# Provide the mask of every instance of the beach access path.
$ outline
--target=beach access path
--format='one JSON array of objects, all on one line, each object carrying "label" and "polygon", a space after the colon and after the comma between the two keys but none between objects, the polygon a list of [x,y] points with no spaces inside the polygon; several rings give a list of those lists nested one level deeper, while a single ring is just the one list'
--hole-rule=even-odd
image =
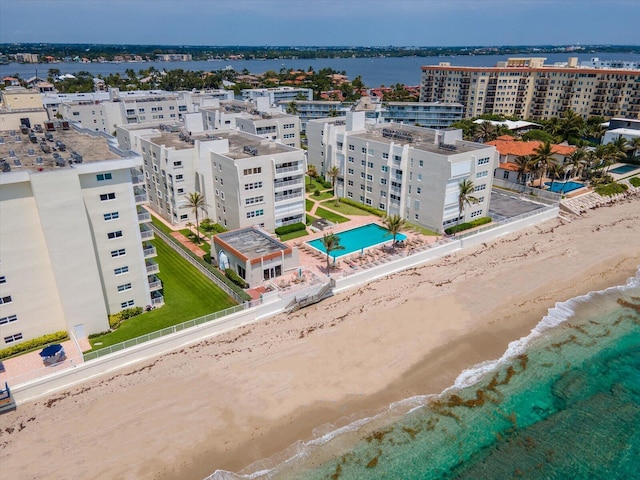
[{"label": "beach access path", "polygon": [[450,386],[461,371],[487,359],[499,358],[512,341],[528,334],[553,304],[588,292],[624,283],[640,266],[640,198],[636,197],[587,212],[569,221],[560,218],[491,240],[424,265],[364,284],[290,315],[281,314],[128,367],[21,406],[18,410],[0,416],[0,473],[7,478],[40,478],[54,474],[70,478],[114,478],[201,479],[218,469],[237,471],[253,462],[274,455],[299,440],[310,439],[315,428],[327,423],[336,424],[418,394],[437,393]]}]

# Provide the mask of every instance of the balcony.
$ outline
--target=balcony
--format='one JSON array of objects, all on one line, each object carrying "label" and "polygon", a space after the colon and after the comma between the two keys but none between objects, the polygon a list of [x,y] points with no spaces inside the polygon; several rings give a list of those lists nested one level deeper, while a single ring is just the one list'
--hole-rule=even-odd
[{"label": "balcony", "polygon": [[148,260],[146,262],[145,260],[146,271],[148,275],[155,274],[159,273],[160,269],[158,264],[152,261]]},{"label": "balcony", "polygon": [[298,163],[297,165],[291,166],[276,167],[275,169],[277,175],[287,173],[303,173],[302,164],[303,163]]},{"label": "balcony", "polygon": [[274,196],[274,200],[277,204],[277,202],[289,201],[295,199],[304,197],[302,191],[299,192],[290,194],[282,195],[284,194],[277,194]]},{"label": "balcony", "polygon": [[156,276],[152,275],[148,277],[149,289],[152,292],[157,291],[162,289],[162,283],[160,279]]},{"label": "balcony", "polygon": [[134,187],[135,202],[137,205],[145,203],[148,201],[148,196],[146,192],[142,189],[137,187]]},{"label": "balcony", "polygon": [[141,238],[144,240],[149,240],[154,239],[154,232],[150,227],[145,224],[142,224],[140,230]]},{"label": "balcony", "polygon": [[304,180],[302,176],[299,179],[283,181],[274,181],[274,189],[278,189],[293,186],[302,188],[304,184]]},{"label": "balcony", "polygon": [[157,256],[157,251],[155,247],[151,245],[147,244],[143,245],[143,255],[145,259],[149,259]]},{"label": "balcony", "polygon": [[151,222],[151,214],[143,209],[139,208],[137,210],[138,223],[146,223]]},{"label": "balcony", "polygon": [[154,306],[160,306],[164,305],[164,298],[161,294],[156,291],[157,292],[152,292],[151,305]]}]

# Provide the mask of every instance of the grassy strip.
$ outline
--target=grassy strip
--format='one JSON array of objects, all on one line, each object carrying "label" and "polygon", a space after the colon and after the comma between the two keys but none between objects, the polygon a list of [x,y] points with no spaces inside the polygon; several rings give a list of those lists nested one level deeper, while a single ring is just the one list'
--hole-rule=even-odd
[{"label": "grassy strip", "polygon": [[345,215],[366,216],[371,214],[363,209],[357,206],[340,201],[337,203],[333,200],[329,200],[321,203],[332,209]]},{"label": "grassy strip", "polygon": [[348,221],[349,219],[342,216],[338,214],[325,209],[321,207],[318,207],[315,213],[319,216],[334,223],[343,223]]},{"label": "grassy strip", "polygon": [[316,193],[311,194],[311,199],[317,201],[323,201],[329,199],[330,199],[335,196],[334,195],[332,190],[328,190],[330,191],[320,192],[319,195],[314,194]]},{"label": "grassy strip", "polygon": [[315,204],[315,202],[309,199],[305,199],[305,210],[308,212],[310,212]]},{"label": "grassy strip", "polygon": [[639,187],[640,185],[640,177],[635,176],[631,178],[630,177],[629,182],[630,184],[635,187]]},{"label": "grassy strip", "polygon": [[612,196],[618,194],[623,193],[627,191],[628,187],[627,185],[618,183],[617,182],[613,182],[608,184],[595,187],[595,192],[603,196]]},{"label": "grassy strip", "polygon": [[[158,255],[155,259],[161,268],[158,275],[163,283],[164,306],[146,313],[131,318],[123,322],[119,328],[115,331],[90,340],[92,347],[99,349],[134,338],[214,312],[228,308],[236,304],[229,296],[184,259],[161,239],[155,239],[150,242],[156,247]],[[95,346],[96,342],[102,345]]]},{"label": "grassy strip", "polygon": [[429,236],[437,236],[441,235],[436,232],[420,226],[415,224],[409,223],[407,221],[406,226],[424,235]]},{"label": "grassy strip", "polygon": [[279,237],[280,241],[285,241],[309,235],[308,234],[306,230],[302,230],[300,231],[293,232],[286,234],[285,234]]}]

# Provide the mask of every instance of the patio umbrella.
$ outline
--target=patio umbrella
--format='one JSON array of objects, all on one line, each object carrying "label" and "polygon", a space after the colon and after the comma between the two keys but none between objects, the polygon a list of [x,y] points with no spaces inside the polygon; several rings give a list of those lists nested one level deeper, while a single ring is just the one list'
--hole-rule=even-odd
[{"label": "patio umbrella", "polygon": [[59,351],[63,349],[63,346],[59,344],[53,344],[46,347],[40,352],[40,356],[44,358],[51,357],[52,357],[58,354]]}]

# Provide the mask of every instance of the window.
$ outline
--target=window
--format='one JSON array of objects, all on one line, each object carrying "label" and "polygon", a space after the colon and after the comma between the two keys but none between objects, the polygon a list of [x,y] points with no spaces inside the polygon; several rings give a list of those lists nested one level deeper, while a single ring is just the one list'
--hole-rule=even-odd
[{"label": "window", "polygon": [[477,165],[484,165],[489,163],[490,162],[490,158],[488,157],[484,158],[482,158],[478,160]]},{"label": "window", "polygon": [[348,186],[353,186],[354,184],[353,180],[348,180]]},{"label": "window", "polygon": [[7,283],[6,278],[6,276],[0,276],[0,284],[4,284]]},{"label": "window", "polygon": [[476,217],[482,215],[482,210],[477,210],[479,211],[475,211],[471,213],[471,218],[475,218]]},{"label": "window", "polygon": [[126,283],[128,284],[119,285],[117,288],[119,293],[120,292],[121,292],[129,290],[132,288],[132,284],[131,283]]},{"label": "window", "polygon": [[250,190],[262,188],[263,184],[263,182],[259,181],[261,182],[256,182],[243,185],[245,190]]},{"label": "window", "polygon": [[386,204],[384,203],[379,203],[379,209],[382,210],[386,210]]},{"label": "window", "polygon": [[23,337],[22,333],[17,333],[17,334],[6,336],[8,337],[4,337],[5,344],[6,343],[11,343],[15,341],[21,340]]},{"label": "window", "polygon": [[348,192],[347,195],[349,198],[353,198],[353,194],[352,192]]},{"label": "window", "polygon": [[476,178],[482,178],[487,176],[488,172],[487,171],[483,171],[481,172],[477,172],[476,174]]},{"label": "window", "polygon": [[254,168],[244,169],[243,174],[246,175],[260,174],[262,169],[260,168],[262,167],[256,167]]},{"label": "window", "polygon": [[368,205],[372,205],[372,200],[368,198],[367,198],[365,203]]},{"label": "window", "polygon": [[387,153],[382,153],[382,157],[383,159],[387,159],[389,158],[389,154]]},{"label": "window", "polygon": [[474,187],[474,192],[475,192],[487,189],[486,188],[486,184],[481,184],[483,185],[478,185]]},{"label": "window", "polygon": [[3,304],[7,304],[12,302],[12,298],[9,294],[9,296],[0,297],[0,305]]},{"label": "window", "polygon": [[112,179],[112,174],[110,173],[105,173],[101,174],[97,174],[96,179],[97,177],[97,181],[101,181],[110,180]]},{"label": "window", "polygon": [[389,170],[388,166],[384,165],[382,166],[381,167],[381,171],[384,172],[388,172]]},{"label": "window", "polygon": [[128,273],[129,269],[128,265],[123,267],[121,267],[114,269],[114,274],[116,275],[120,275],[126,273]]},{"label": "window", "polygon": [[188,219],[188,214],[181,214],[180,216],[180,220],[184,220]]},{"label": "window", "polygon": [[119,212],[116,211],[116,212],[107,213],[103,215],[105,221],[114,220],[119,218]]},{"label": "window", "polygon": [[184,188],[178,188],[177,191],[178,194],[184,194]]},{"label": "window", "polygon": [[100,201],[106,201],[115,199],[116,197],[115,193],[108,193],[106,194],[100,194]]},{"label": "window", "polygon": [[366,178],[368,181],[373,181],[373,175],[369,174],[368,175],[367,173]]},{"label": "window", "polygon": [[417,174],[417,179],[418,181],[422,181],[422,174]]},{"label": "window", "polygon": [[182,162],[183,161],[174,161],[173,164],[174,168],[181,168],[183,167]]},{"label": "window", "polygon": [[110,239],[119,238],[123,236],[123,235],[122,231],[116,231],[114,232],[109,232],[107,235],[109,240]]},{"label": "window", "polygon": [[11,315],[3,317],[0,318],[0,325],[1,325],[18,321],[17,320],[17,315],[13,314],[14,315]]},{"label": "window", "polygon": [[178,182],[183,181],[184,177],[182,174],[179,174],[175,176],[175,180]]},{"label": "window", "polygon": [[354,163],[354,157],[350,156],[348,158],[348,162],[350,163]]},{"label": "window", "polygon": [[506,169],[503,173],[503,179],[508,179],[509,177],[509,171],[507,170]]},{"label": "window", "polygon": [[112,251],[111,252],[111,257],[116,257],[123,256],[126,254],[126,250],[123,248],[124,249],[120,249]]},{"label": "window", "polygon": [[265,215],[264,214],[264,210],[262,209],[258,209],[260,210],[251,211],[246,213],[246,218],[252,218]]},{"label": "window", "polygon": [[366,153],[365,154],[367,153],[367,149],[366,147],[362,147],[361,149],[362,153]]},{"label": "window", "polygon": [[264,196],[257,196],[255,197],[250,197],[245,199],[245,205],[250,205],[258,203],[263,203],[264,201]]},{"label": "window", "polygon": [[383,178],[380,179],[380,184],[382,185],[386,185],[387,183],[387,179]]},{"label": "window", "polygon": [[423,160],[419,160],[419,166],[422,167],[424,166],[424,162]]},{"label": "window", "polygon": [[367,192],[372,193],[372,188],[371,186],[367,186],[366,189]]},{"label": "window", "polygon": [[121,308],[126,308],[134,306],[135,304],[134,300],[129,300],[125,302],[122,302],[121,304]]},{"label": "window", "polygon": [[354,173],[354,170],[351,168],[348,169],[348,174],[351,175],[355,174]]},{"label": "window", "polygon": [[364,172],[361,172],[360,174],[361,178],[365,178],[365,176]]},{"label": "window", "polygon": [[387,195],[387,193],[385,191],[381,190],[380,192],[380,196],[382,197],[386,197]]},{"label": "window", "polygon": [[355,146],[351,144],[350,143],[348,147],[350,151],[354,151],[355,150]]}]

